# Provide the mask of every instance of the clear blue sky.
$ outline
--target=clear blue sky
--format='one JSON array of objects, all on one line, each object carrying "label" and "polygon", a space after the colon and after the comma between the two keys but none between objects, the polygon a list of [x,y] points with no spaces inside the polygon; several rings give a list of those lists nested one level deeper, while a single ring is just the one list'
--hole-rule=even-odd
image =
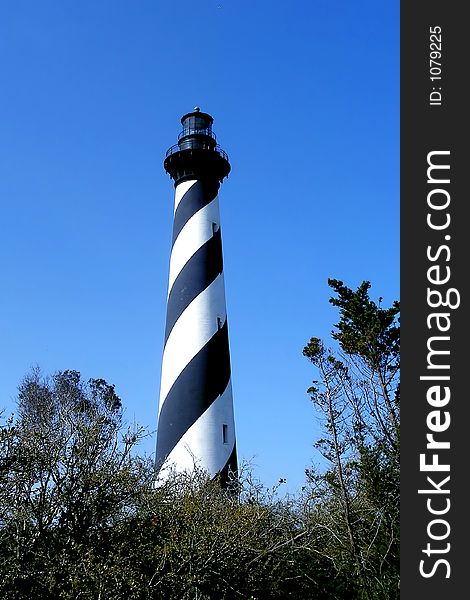
[{"label": "clear blue sky", "polygon": [[[370,279],[372,298],[383,296],[386,305],[399,297],[399,2],[335,0],[285,1],[176,0],[168,3],[155,0],[7,0],[0,3],[0,202],[1,206],[0,405],[12,412],[18,382],[35,363],[46,373],[76,368],[86,377],[102,377],[114,384],[125,405],[126,416],[155,430],[164,329],[172,220],[173,185],[162,166],[165,150],[176,142],[181,116],[197,105],[214,116],[214,130],[231,160],[232,172],[220,190],[222,228],[236,423],[240,459],[253,459],[259,477],[268,485],[285,476],[291,492],[302,484],[304,469],[319,460],[312,446],[321,433],[306,391],[315,375],[301,350],[312,335],[327,339],[338,314],[329,304],[328,276],[343,280],[350,288]],[[154,453],[154,433],[141,448],[149,454]]]}]

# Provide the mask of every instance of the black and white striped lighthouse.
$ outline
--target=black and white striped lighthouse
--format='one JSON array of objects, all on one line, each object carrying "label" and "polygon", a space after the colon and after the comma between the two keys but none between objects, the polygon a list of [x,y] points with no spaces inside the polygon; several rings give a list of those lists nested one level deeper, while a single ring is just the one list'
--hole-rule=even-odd
[{"label": "black and white striped lighthouse", "polygon": [[160,481],[173,469],[177,471],[192,471],[196,466],[205,470],[212,476],[220,475],[222,483],[226,482],[230,471],[236,472],[237,464],[228,333],[225,296],[218,191],[220,184],[231,170],[227,155],[217,144],[215,135],[212,130],[213,118],[196,107],[193,111],[183,116],[181,120],[183,128],[178,137],[178,143],[167,151],[164,167],[174,181],[175,193],[173,232],[169,278],[165,337],[162,365],[157,436],[156,464]]}]

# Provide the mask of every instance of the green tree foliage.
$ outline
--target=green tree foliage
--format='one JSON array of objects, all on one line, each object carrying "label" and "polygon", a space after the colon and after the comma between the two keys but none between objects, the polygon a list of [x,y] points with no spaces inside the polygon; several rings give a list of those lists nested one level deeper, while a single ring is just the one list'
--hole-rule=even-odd
[{"label": "green tree foliage", "polygon": [[4,507],[1,516],[0,548],[2,580],[0,584],[1,598],[23,598],[36,596],[59,599],[68,588],[86,575],[87,548],[98,554],[107,552],[107,540],[128,510],[132,508],[143,469],[142,462],[131,457],[131,451],[142,431],[122,430],[122,413],[121,402],[110,385],[102,380],[81,381],[79,373],[72,371],[59,372],[50,379],[44,379],[35,371],[20,384],[18,398],[18,418],[1,429],[0,471],[3,475],[0,504]]},{"label": "green tree foliage", "polygon": [[[19,386],[17,417],[0,426],[0,597],[6,600],[39,598],[52,599],[200,599],[329,598],[335,588],[331,566],[322,556],[314,557],[304,542],[307,538],[302,515],[293,502],[277,499],[275,490],[267,490],[243,471],[231,490],[222,489],[203,472],[176,475],[155,488],[153,464],[137,456],[135,447],[144,432],[123,426],[121,402],[112,386],[101,380],[82,381],[79,372],[63,371],[47,379],[35,370]],[[316,590],[315,595],[309,595],[313,584]]]},{"label": "green tree foliage", "polygon": [[384,309],[369,298],[370,282],[363,282],[355,292],[339,281],[330,279],[329,284],[337,295],[329,301],[340,310],[340,319],[331,335],[340,344],[337,353],[328,349],[320,339],[312,337],[302,353],[316,366],[319,377],[308,390],[315,406],[324,418],[325,437],[315,444],[332,466],[323,473],[306,471],[310,481],[309,492],[315,500],[317,513],[312,513],[312,527],[322,532],[325,543],[324,553],[330,557],[337,570],[358,584],[358,598],[398,598],[399,588],[399,330],[398,322],[399,304],[395,301],[390,309]]}]

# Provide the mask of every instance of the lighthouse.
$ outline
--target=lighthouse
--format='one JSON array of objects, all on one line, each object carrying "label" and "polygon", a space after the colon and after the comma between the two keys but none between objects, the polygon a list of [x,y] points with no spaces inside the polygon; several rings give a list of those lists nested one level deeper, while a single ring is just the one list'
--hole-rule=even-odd
[{"label": "lighthouse", "polygon": [[218,192],[221,183],[231,170],[228,156],[220,147],[212,130],[213,117],[197,108],[181,118],[182,128],[177,143],[166,152],[164,168],[174,182],[174,210],[172,243],[170,261],[166,320],[158,416],[156,459],[159,480],[163,480],[172,472],[190,472],[197,468],[205,470],[211,477],[220,476],[222,485],[227,483],[230,472],[236,473],[237,463],[227,316],[226,308]]}]

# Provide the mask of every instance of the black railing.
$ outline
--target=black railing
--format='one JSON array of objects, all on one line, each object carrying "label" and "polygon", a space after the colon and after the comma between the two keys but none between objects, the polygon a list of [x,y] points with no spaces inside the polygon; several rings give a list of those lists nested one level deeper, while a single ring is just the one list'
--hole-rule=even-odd
[{"label": "black railing", "polygon": [[192,140],[188,140],[184,142],[184,147],[182,150],[178,144],[174,145],[167,150],[165,157],[167,157],[177,152],[187,150],[195,149],[199,149],[216,152],[222,156],[225,160],[229,161],[228,155],[219,145],[213,146],[196,139]]},{"label": "black railing", "polygon": [[215,140],[216,140],[216,135],[212,130],[211,128],[204,128],[200,129],[194,128],[186,128],[181,132],[179,133],[178,138],[179,139],[188,135],[205,135],[210,137]]}]

